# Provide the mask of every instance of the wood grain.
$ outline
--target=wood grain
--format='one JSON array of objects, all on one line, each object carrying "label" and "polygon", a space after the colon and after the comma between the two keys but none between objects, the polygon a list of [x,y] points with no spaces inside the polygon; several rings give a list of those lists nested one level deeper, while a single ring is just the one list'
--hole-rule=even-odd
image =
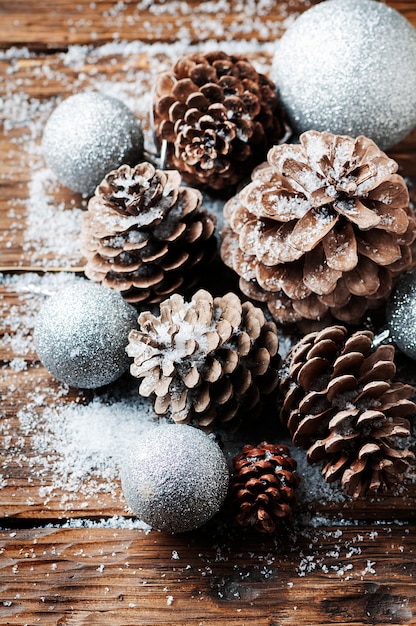
[{"label": "wood grain", "polygon": [[[190,38],[190,42],[199,42],[203,24],[203,34],[207,39],[212,38],[218,41],[229,39],[237,30],[242,38],[266,41],[267,34],[263,25],[274,26],[273,31],[276,37],[283,33],[288,19],[301,13],[319,0],[293,0],[289,3],[280,2],[272,3],[251,2],[245,3],[235,0],[227,2],[205,2],[198,0],[172,2],[172,9],[167,9],[165,0],[148,3],[127,0],[116,3],[106,1],[73,3],[66,0],[55,1],[53,12],[49,2],[44,0],[36,3],[36,11],[28,11],[28,3],[24,1],[3,4],[0,11],[2,29],[1,46],[27,46],[36,50],[61,50],[72,44],[99,44],[117,39],[131,41],[138,40],[146,42],[171,42],[176,40],[179,33]],[[401,12],[412,22],[416,21],[416,9],[413,1],[389,0],[385,3]],[[218,20],[222,26],[218,29]]]},{"label": "wood grain", "polygon": [[[0,70],[8,80],[0,83],[0,98],[12,95],[21,98],[21,84],[25,84],[25,92],[33,104],[27,106],[28,120],[21,127],[9,129],[0,137],[0,154],[6,155],[0,164],[0,244],[2,251],[0,262],[0,271],[27,270],[44,271],[82,271],[83,261],[79,248],[75,246],[71,253],[59,254],[59,248],[49,249],[44,241],[31,241],[28,223],[33,202],[40,202],[32,182],[47,167],[40,148],[42,129],[48,113],[53,111],[50,103],[82,90],[94,88],[99,80],[101,84],[120,83],[127,97],[131,97],[139,110],[135,110],[146,133],[150,133],[147,101],[154,73],[159,68],[170,64],[169,47],[159,52],[157,66],[151,58],[151,50],[130,52],[127,62],[124,53],[116,52],[95,54],[93,50],[79,56],[75,62],[70,62],[71,57],[64,53],[53,53],[45,57],[41,55],[28,59],[13,59],[0,61]],[[86,199],[64,187],[52,178],[44,202],[59,208],[59,214],[75,208],[86,209]],[[388,153],[399,163],[402,175],[416,178],[416,130]],[[252,51],[246,55],[252,62],[259,63],[267,68],[271,63],[271,53],[267,51]],[[0,108],[0,123],[7,124],[7,111]],[[126,70],[131,78],[131,84],[126,83]],[[29,117],[32,107],[34,116]]]},{"label": "wood grain", "polygon": [[46,529],[3,532],[1,536],[3,566],[0,572],[0,597],[3,603],[3,618],[10,624],[34,623],[37,618],[43,625],[127,625],[145,626],[167,624],[186,626],[232,624],[265,626],[309,624],[410,624],[416,612],[416,586],[414,575],[415,526],[393,527],[381,524],[376,526],[345,527],[283,532],[276,540],[263,540],[250,536],[214,536],[200,532],[172,537],[159,533],[146,534],[141,531],[106,529]]},{"label": "wood grain", "polygon": [[[314,483],[309,496],[306,483],[294,520],[271,538],[237,530],[223,512],[204,528],[184,535],[173,536],[142,530],[127,509],[118,480],[89,472],[79,490],[67,491],[58,449],[45,452],[39,442],[58,444],[52,422],[45,419],[46,410],[72,406],[87,407],[98,393],[67,390],[40,366],[33,344],[33,322],[40,300],[36,295],[38,276],[82,271],[83,260],[75,244],[68,255],[60,244],[33,237],[31,204],[40,202],[33,185],[37,182],[64,223],[66,211],[84,210],[87,201],[53,181],[43,181],[46,169],[40,147],[44,123],[58,101],[70,94],[97,87],[120,89],[141,121],[147,137],[151,135],[148,113],[149,95],[156,70],[171,63],[176,50],[187,44],[196,47],[212,39],[225,47],[246,42],[249,58],[265,71],[270,66],[274,43],[295,17],[319,0],[291,0],[286,2],[226,0],[131,1],[83,0],[75,3],[64,0],[17,0],[0,3],[0,272],[5,273],[0,286],[0,525],[0,624],[56,626],[144,626],[168,624],[179,626],[260,626],[416,624],[415,539],[416,482],[411,475],[396,494],[352,502],[344,498],[320,497]],[[402,175],[416,177],[416,130],[389,153],[399,162]],[[390,0],[386,3],[401,12],[416,26],[416,2]],[[411,382],[416,381],[413,365],[400,365]],[[18,278],[27,278],[24,289]]]},{"label": "wood grain", "polygon": [[[266,20],[276,26],[276,34],[283,33],[283,21],[290,15],[297,15],[310,4],[300,0],[292,0],[289,10],[284,2],[261,9],[259,16],[252,12],[259,3],[244,3],[236,1],[211,3],[194,0],[183,2],[173,2],[170,9],[163,0],[152,2],[143,2],[125,1],[117,3],[103,1],[91,3],[87,2],[73,3],[63,0],[54,3],[53,12],[48,1],[44,0],[36,3],[36,14],[28,13],[27,2],[8,3],[2,9],[2,46],[23,45],[36,49],[62,49],[72,44],[99,44],[117,39],[126,40],[138,40],[146,42],[171,42],[177,39],[179,31],[194,41],[200,41],[199,31],[203,25],[204,37],[224,40],[239,27],[245,39],[254,38],[264,42],[264,30],[262,26]],[[410,3],[397,3],[404,5],[411,12]],[[253,9],[249,18],[247,11],[247,7]],[[223,27],[218,29],[218,19]]]},{"label": "wood grain", "polygon": [[[0,314],[6,322],[1,338],[3,364],[0,377],[0,395],[2,402],[0,429],[0,463],[3,485],[0,491],[0,513],[16,526],[24,520],[56,520],[86,517],[96,518],[126,515],[126,504],[122,495],[118,478],[107,480],[91,470],[86,473],[82,485],[71,480],[71,468],[65,460],[65,452],[62,448],[62,442],[71,442],[59,426],[60,414],[68,403],[78,403],[80,408],[106,394],[106,390],[88,391],[70,389],[53,378],[38,361],[31,333],[37,310],[42,300],[38,293],[43,284],[39,280],[37,284],[16,284],[17,292],[13,291],[13,283],[0,288]],[[356,520],[413,520],[416,507],[416,481],[410,476],[396,495],[388,494],[359,500],[339,499],[335,491],[334,498],[319,499],[319,489],[315,499],[308,497],[301,499],[296,513],[301,517],[316,515],[327,516],[331,519]],[[125,388],[136,390],[136,383],[126,375]],[[42,449],[44,437],[50,440],[50,451]],[[57,410],[56,416],[44,412],[49,406]],[[22,359],[23,363],[15,370],[14,358]],[[78,423],[74,424],[73,437],[78,436]],[[44,464],[45,453],[49,455],[48,464]],[[275,409],[276,429],[278,425],[277,409]],[[120,388],[121,382],[114,384],[115,389]],[[312,478],[320,480],[319,472]],[[231,449],[233,439],[226,445]],[[305,475],[304,481],[310,480],[310,476]],[[306,493],[308,489],[307,482],[304,487]],[[236,446],[239,440],[236,434]]]}]

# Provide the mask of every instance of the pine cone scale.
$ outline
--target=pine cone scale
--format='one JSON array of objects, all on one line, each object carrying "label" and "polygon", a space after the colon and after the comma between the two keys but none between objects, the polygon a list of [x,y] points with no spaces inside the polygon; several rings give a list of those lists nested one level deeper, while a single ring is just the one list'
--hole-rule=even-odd
[{"label": "pine cone scale", "polygon": [[344,273],[351,271],[356,267],[358,262],[357,245],[354,230],[351,224],[347,222],[342,230],[337,231],[336,229],[331,230],[322,240],[322,244],[328,266],[335,270],[338,270]]}]

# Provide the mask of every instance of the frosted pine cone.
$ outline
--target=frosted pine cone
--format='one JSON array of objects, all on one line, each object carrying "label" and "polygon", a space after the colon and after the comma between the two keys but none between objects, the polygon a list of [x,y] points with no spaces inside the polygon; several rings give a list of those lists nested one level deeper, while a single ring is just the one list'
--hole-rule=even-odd
[{"label": "frosted pine cone", "polygon": [[416,405],[409,399],[415,390],[410,386],[390,380],[395,375],[394,346],[382,345],[372,350],[373,334],[369,331],[359,331],[348,337],[346,328],[340,326],[331,326],[319,332],[307,334],[288,355],[286,371],[282,376],[281,390],[285,396],[280,417],[287,425],[292,435],[294,444],[307,449],[308,462],[325,461],[323,475],[327,483],[339,479],[349,495],[355,498],[370,493],[388,490],[401,481],[414,457],[413,453],[404,447],[401,441],[410,436],[410,426],[407,417],[415,413]]},{"label": "frosted pine cone", "polygon": [[151,312],[142,312],[139,317],[139,330],[131,330],[127,352],[135,360],[130,369],[133,376],[143,379],[139,387],[139,393],[145,397],[154,396],[156,413],[170,418],[179,423],[191,423],[208,431],[218,427],[237,426],[244,415],[254,416],[261,407],[262,397],[272,392],[278,384],[277,369],[279,363],[277,330],[274,323],[266,321],[262,312],[250,303],[242,303],[236,295],[231,293],[214,299],[206,290],[199,290],[188,304],[176,293],[160,304],[160,316],[156,317]]},{"label": "frosted pine cone", "polygon": [[249,297],[266,303],[274,318],[282,323],[304,319],[321,320],[329,311],[334,318],[351,323],[358,322],[368,308],[374,308],[387,299],[397,276],[413,264],[411,247],[416,233],[413,209],[409,205],[409,194],[403,178],[397,174],[398,165],[380,151],[373,141],[362,136],[354,139],[325,132],[310,131],[302,134],[299,145],[280,145],[270,149],[267,162],[253,173],[252,182],[226,204],[225,210],[226,226],[224,230],[221,254],[224,262],[235,270],[240,277],[240,288]]},{"label": "frosted pine cone", "polygon": [[296,489],[299,483],[299,477],[296,471],[296,461],[290,455],[287,446],[262,442],[257,446],[247,445],[243,448],[242,453],[233,459],[233,473],[230,485],[230,502],[232,513],[237,523],[242,526],[252,527],[263,533],[271,533],[275,531],[277,522],[290,517],[297,500]]},{"label": "frosted pine cone", "polygon": [[85,274],[90,278],[120,292],[131,303],[145,302],[150,303],[158,302],[175,291],[188,289],[196,283],[200,276],[201,270],[213,260],[216,252],[215,217],[200,209],[201,195],[198,190],[182,186],[179,172],[157,170],[149,163],[143,162],[132,168],[125,164],[107,175],[90,200],[82,223],[82,251],[86,259]]},{"label": "frosted pine cone", "polygon": [[259,74],[247,60],[239,56],[231,56],[219,51],[207,53],[195,53],[182,57],[175,65],[172,71],[161,75],[156,86],[154,109],[155,134],[159,142],[166,139],[168,146],[167,163],[181,171],[186,181],[195,184],[203,184],[215,189],[221,189],[234,185],[249,175],[254,167],[264,160],[268,147],[282,139],[287,129],[274,84],[266,76]]}]

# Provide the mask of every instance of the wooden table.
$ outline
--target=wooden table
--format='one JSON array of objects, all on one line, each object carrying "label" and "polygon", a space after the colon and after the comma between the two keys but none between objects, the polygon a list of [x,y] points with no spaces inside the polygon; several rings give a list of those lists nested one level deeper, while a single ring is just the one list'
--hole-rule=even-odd
[{"label": "wooden table", "polygon": [[[334,490],[321,489],[319,471],[306,470],[296,519],[271,538],[236,530],[221,518],[196,532],[174,536],[146,530],[128,513],[116,474],[108,476],[85,454],[86,476],[73,476],[61,457],[71,452],[60,448],[76,434],[75,446],[91,445],[91,431],[75,420],[94,402],[92,395],[63,388],[38,362],[32,340],[33,319],[42,297],[83,267],[76,243],[76,228],[86,200],[57,184],[47,171],[39,146],[45,121],[61,97],[93,87],[122,98],[141,118],[148,139],[151,135],[147,117],[152,76],[185,50],[209,45],[244,53],[264,72],[269,68],[274,43],[294,17],[314,3],[300,0],[281,2],[199,1],[149,2],[96,0],[89,2],[4,0],[0,4],[0,117],[4,129],[0,137],[0,235],[1,257],[0,312],[3,320],[1,357],[0,486],[1,543],[0,556],[0,624],[81,625],[140,625],[173,624],[187,626],[222,624],[268,626],[307,624],[416,624],[416,525],[415,521],[416,485],[409,480],[399,494],[353,503]],[[416,176],[416,131],[391,151],[406,176]],[[400,11],[416,26],[416,2],[390,0],[386,3]],[[65,419],[71,420],[73,431],[65,432]]]}]

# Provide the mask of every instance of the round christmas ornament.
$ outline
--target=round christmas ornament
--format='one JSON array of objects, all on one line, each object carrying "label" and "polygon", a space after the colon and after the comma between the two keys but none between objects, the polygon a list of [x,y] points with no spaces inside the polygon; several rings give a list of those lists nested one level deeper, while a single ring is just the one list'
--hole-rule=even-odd
[{"label": "round christmas ornament", "polygon": [[202,525],[214,516],[220,509],[226,497],[229,483],[229,473],[226,460],[218,444],[211,438],[192,426],[165,424],[148,430],[136,443],[121,468],[122,486],[127,503],[137,517],[155,529],[175,533],[189,531]]},{"label": "round christmas ornament", "polygon": [[412,359],[416,359],[416,268],[411,271],[401,276],[390,300],[387,305],[387,321],[391,339],[399,349]]},{"label": "round christmas ornament", "polygon": [[127,301],[136,304],[140,302],[152,303],[159,302],[175,291],[183,291],[190,288],[200,279],[202,271],[211,263],[217,252],[217,243],[215,235],[215,217],[201,209],[202,196],[199,190],[183,186],[180,174],[176,170],[162,171],[144,161],[133,168],[125,165],[109,173],[97,188],[94,195],[90,200],[82,224],[82,251],[86,259],[85,274],[90,278],[120,292]]},{"label": "round christmas ornament", "polygon": [[135,309],[118,294],[100,285],[87,281],[80,281],[59,291],[48,299],[43,306],[37,318],[34,334],[35,347],[42,363],[48,371],[61,381],[71,386],[82,388],[96,388],[113,382],[127,370],[130,362],[126,352],[129,331],[136,326],[137,315]]},{"label": "round christmas ornament", "polygon": [[138,120],[131,110],[119,100],[98,92],[85,92],[68,97],[55,109],[45,125],[42,143],[43,152],[48,165],[61,183],[74,191],[90,195],[108,172],[124,163],[135,165],[143,156],[143,133]]},{"label": "round christmas ornament", "polygon": [[242,303],[236,294],[230,293],[214,299],[206,290],[199,290],[188,303],[177,293],[161,303],[159,317],[147,311],[139,314],[139,329],[130,331],[127,353],[135,360],[131,366],[132,375],[140,379],[139,393],[146,397],[153,396],[156,413],[172,419],[179,424],[190,423],[208,431],[218,428],[237,428],[243,419],[253,419],[260,411],[264,397],[272,392],[278,384],[277,368],[280,362],[276,324],[267,321],[262,311],[248,302]]},{"label": "round christmas ornament", "polygon": [[339,479],[348,494],[355,498],[369,494],[390,490],[401,483],[407,470],[414,462],[414,453],[405,446],[412,432],[408,417],[414,415],[416,406],[410,399],[414,393],[414,387],[395,380],[394,347],[390,345],[383,345],[373,348],[373,333],[363,329],[350,335],[344,326],[330,326],[321,331],[308,334],[296,344],[289,354],[282,374],[281,389],[284,398],[280,417],[288,427],[295,445],[307,449],[307,458],[310,463],[324,461],[322,473],[328,483]]},{"label": "round christmas ornament", "polygon": [[299,133],[311,129],[355,136],[363,134],[374,140],[381,148],[386,149],[400,141],[416,124],[416,30],[402,15],[382,2],[371,0],[326,0],[304,12],[287,30],[277,45],[271,75],[277,85],[281,101],[288,114],[291,125]]},{"label": "round christmas ornament", "polygon": [[397,174],[398,165],[377,147],[373,141],[363,136],[356,138],[309,130],[301,135],[299,144],[274,146],[268,153],[268,161],[253,173],[251,182],[226,203],[224,210],[225,222],[221,252],[222,260],[240,275],[240,288],[248,297],[265,303],[277,322],[295,322],[303,319],[320,320],[332,317],[350,323],[358,323],[369,308],[375,308],[386,301],[398,276],[413,265],[412,243],[416,235],[414,214],[409,202],[409,193],[403,178]]},{"label": "round christmas ornament", "polygon": [[249,175],[254,166],[264,160],[268,147],[280,141],[287,132],[286,118],[281,106],[273,83],[264,74],[259,74],[245,58],[216,51],[206,53],[194,53],[180,58],[171,71],[161,75],[156,86],[153,111],[155,136],[159,143],[167,142],[167,164],[181,171],[185,180],[192,184],[202,184],[214,189],[223,189],[234,185]]}]

